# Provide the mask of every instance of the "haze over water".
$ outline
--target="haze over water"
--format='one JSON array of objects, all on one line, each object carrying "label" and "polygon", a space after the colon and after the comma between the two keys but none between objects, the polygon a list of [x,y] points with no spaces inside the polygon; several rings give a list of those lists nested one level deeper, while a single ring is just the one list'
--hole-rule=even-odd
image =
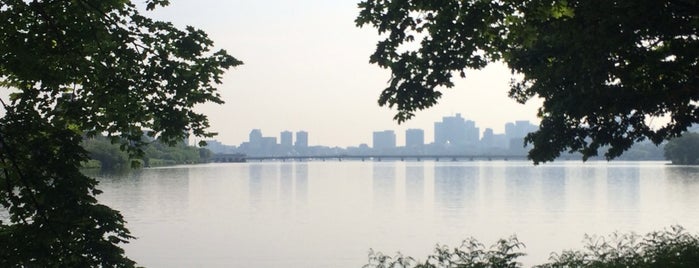
[{"label": "haze over water", "polygon": [[581,249],[584,233],[607,235],[614,231],[644,233],[679,224],[695,234],[699,229],[699,167],[668,166],[665,162],[563,162],[534,166],[529,162],[502,161],[482,162],[363,162],[312,162],[271,162],[200,165],[138,170],[126,175],[100,176],[101,201],[121,211],[137,239],[125,247],[128,255],[145,267],[360,267],[367,263],[367,254],[370,248],[392,255],[397,251],[422,259],[433,250],[435,243],[458,246],[463,238],[474,237],[486,245],[514,234],[526,245],[527,256],[520,259],[527,267],[545,262],[551,252],[566,249]]}]

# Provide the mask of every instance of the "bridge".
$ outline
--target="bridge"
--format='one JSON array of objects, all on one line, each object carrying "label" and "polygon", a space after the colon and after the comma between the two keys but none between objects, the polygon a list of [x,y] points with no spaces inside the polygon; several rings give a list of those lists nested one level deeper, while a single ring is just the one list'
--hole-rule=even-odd
[{"label": "bridge", "polygon": [[240,154],[229,155],[221,154],[216,154],[211,158],[213,162],[245,162],[254,161],[258,162],[265,161],[314,161],[312,160],[323,161],[333,160],[340,161],[346,160],[365,161],[421,161],[425,160],[442,161],[465,161],[484,160],[488,161],[495,160],[527,160],[526,155],[511,155],[501,154],[495,155],[473,154],[411,154],[389,155],[378,154],[354,155],[343,154],[339,155],[308,155],[286,156],[248,156]]},{"label": "bridge", "polygon": [[224,162],[238,162],[236,163],[242,162],[246,162],[247,155],[243,154],[214,154],[209,158],[209,162],[223,163]]}]

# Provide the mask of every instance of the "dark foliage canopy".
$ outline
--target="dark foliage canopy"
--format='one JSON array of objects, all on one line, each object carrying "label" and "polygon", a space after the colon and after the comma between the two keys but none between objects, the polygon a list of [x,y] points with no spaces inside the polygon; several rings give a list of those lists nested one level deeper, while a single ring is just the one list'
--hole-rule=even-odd
[{"label": "dark foliage canopy", "polygon": [[[118,245],[132,238],[124,225],[124,220],[118,212],[97,202],[97,181],[82,174],[78,168],[89,158],[81,143],[82,139],[104,133],[133,156],[142,155],[143,134],[174,144],[190,133],[200,136],[209,136],[207,117],[192,110],[195,105],[206,102],[223,103],[215,89],[224,70],[242,63],[223,51],[211,51],[212,43],[204,32],[190,27],[181,30],[166,22],[152,20],[141,15],[133,3],[122,0],[77,0],[71,1],[27,0],[2,0],[0,4],[0,87],[10,99],[2,101],[4,113],[0,120],[0,267],[129,267],[134,265]],[[148,9],[167,4],[167,0],[145,0]]]},{"label": "dark foliage canopy", "polygon": [[525,142],[535,145],[528,155],[535,163],[551,161],[565,151],[581,152],[584,159],[597,155],[600,148],[609,145],[604,157],[611,159],[618,156],[636,142],[648,139],[657,144],[666,139],[680,135],[691,124],[699,122],[699,67],[699,0],[632,0],[616,1],[594,0],[538,0],[528,1],[452,0],[439,1],[419,0],[366,0],[359,4],[361,11],[356,21],[358,26],[371,25],[385,38],[378,43],[370,62],[391,70],[391,80],[380,96],[378,104],[397,109],[396,120],[402,122],[413,117],[415,111],[433,106],[441,96],[441,88],[453,86],[453,74],[464,76],[469,69],[480,69],[493,62],[503,61],[519,77],[511,82],[510,97],[522,103],[534,98],[544,99],[537,115],[541,118],[540,129],[526,137]]}]

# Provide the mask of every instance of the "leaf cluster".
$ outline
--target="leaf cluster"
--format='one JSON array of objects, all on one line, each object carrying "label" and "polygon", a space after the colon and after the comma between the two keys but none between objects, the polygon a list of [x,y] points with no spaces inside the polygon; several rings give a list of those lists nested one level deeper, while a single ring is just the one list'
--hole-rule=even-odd
[{"label": "leaf cluster", "polygon": [[[82,146],[82,140],[104,134],[131,157],[144,156],[143,146],[154,136],[167,144],[174,144],[191,134],[208,138],[214,134],[206,130],[209,124],[206,116],[193,110],[196,105],[209,102],[223,103],[214,86],[220,84],[224,70],[243,63],[222,50],[214,51],[212,42],[203,31],[190,27],[181,30],[169,23],[150,19],[140,14],[135,5],[127,0],[78,0],[64,1],[42,0],[2,0],[0,4],[0,87],[9,94],[9,101],[0,100],[5,112],[0,120],[0,209],[10,217],[0,222],[0,267],[134,267],[134,262],[126,257],[119,245],[132,239],[119,212],[98,203],[95,197],[99,192],[96,181],[80,172],[81,165],[88,160],[88,153]],[[147,10],[168,4],[169,0],[145,0]]]},{"label": "leaf cluster", "polygon": [[[191,27],[181,30],[167,22],[155,21],[141,15],[131,2],[118,0],[104,1],[85,0],[71,1],[17,1],[4,1],[0,18],[0,51],[5,52],[0,55],[0,85],[12,89],[11,104],[37,110],[44,118],[63,121],[73,129],[82,130],[89,136],[105,133],[123,144],[130,153],[138,155],[144,129],[149,130],[149,135],[173,143],[180,140],[190,133],[199,136],[209,137],[213,134],[206,131],[208,124],[205,116],[192,110],[195,105],[208,102],[223,103],[214,86],[220,82],[224,70],[242,63],[222,50],[211,51],[213,43],[204,32]],[[147,1],[148,8],[166,4],[168,1]]]},{"label": "leaf cluster", "polygon": [[6,115],[0,119],[0,204],[3,210],[9,214],[9,218],[0,222],[0,267],[134,267],[134,262],[124,256],[124,251],[118,246],[132,238],[121,215],[117,211],[98,203],[95,196],[101,192],[96,189],[97,181],[82,174],[80,170],[82,163],[88,159],[87,152],[79,145],[82,137],[73,131],[46,121],[38,112],[17,110],[16,107],[6,107]]},{"label": "leaf cluster", "polygon": [[[634,143],[648,139],[657,144],[665,140],[679,135],[693,123],[699,123],[699,65],[699,2],[683,0],[659,1],[609,1],[553,0],[516,1],[452,0],[444,1],[402,0],[365,0],[358,5],[361,10],[356,22],[358,26],[372,25],[383,37],[369,61],[391,70],[392,76],[389,85],[381,94],[379,104],[397,108],[396,121],[402,122],[414,116],[414,112],[433,106],[441,96],[440,88],[453,86],[452,73],[464,74],[471,69],[480,69],[490,62],[503,61],[519,78],[511,82],[510,97],[522,103],[532,98],[539,98],[544,101],[538,112],[541,122],[540,129],[526,137],[526,142],[535,145],[528,155],[535,163],[553,160],[565,151],[582,153],[584,159],[597,155],[600,148],[608,146],[604,155],[608,160],[619,156]],[[654,119],[667,117],[669,122],[653,125]]]}]

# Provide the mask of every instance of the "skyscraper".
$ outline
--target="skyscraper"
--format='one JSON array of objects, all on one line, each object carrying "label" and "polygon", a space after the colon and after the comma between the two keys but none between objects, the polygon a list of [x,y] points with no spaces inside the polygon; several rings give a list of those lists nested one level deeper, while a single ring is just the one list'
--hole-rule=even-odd
[{"label": "skyscraper", "polygon": [[388,149],[395,148],[396,146],[396,136],[394,131],[390,130],[384,130],[386,131],[381,131],[373,132],[373,148],[376,149]]},{"label": "skyscraper", "polygon": [[296,140],[295,147],[302,148],[307,148],[308,146],[308,132],[304,131],[299,131],[297,132],[296,133]]},{"label": "skyscraper", "polygon": [[481,140],[481,145],[486,148],[493,147],[494,139],[494,133],[492,128],[486,128],[483,134],[483,136]]},{"label": "skyscraper", "polygon": [[260,129],[253,129],[249,134],[249,141],[250,145],[255,146],[260,146],[262,142],[262,133]]},{"label": "skyscraper", "polygon": [[538,127],[525,120],[520,120],[513,123],[507,123],[505,126],[505,132],[506,136],[510,139],[517,138],[524,138],[528,133],[536,131]]},{"label": "skyscraper", "polygon": [[293,144],[293,133],[289,131],[284,131],[280,133],[280,144],[285,147],[291,147]]},{"label": "skyscraper", "polygon": [[435,144],[443,145],[447,144],[462,145],[474,145],[478,143],[479,139],[479,129],[475,127],[475,122],[470,120],[466,120],[462,118],[460,113],[458,113],[452,117],[449,116],[443,117],[442,122],[435,122],[434,130]]},{"label": "skyscraper", "polygon": [[418,148],[423,146],[424,144],[424,131],[421,129],[407,129],[406,132],[405,148]]},{"label": "skyscraper", "polygon": [[538,127],[525,120],[520,120],[513,123],[507,123],[505,126],[505,134],[509,142],[510,149],[523,149],[523,143],[524,145],[523,139],[528,133],[536,131]]}]

